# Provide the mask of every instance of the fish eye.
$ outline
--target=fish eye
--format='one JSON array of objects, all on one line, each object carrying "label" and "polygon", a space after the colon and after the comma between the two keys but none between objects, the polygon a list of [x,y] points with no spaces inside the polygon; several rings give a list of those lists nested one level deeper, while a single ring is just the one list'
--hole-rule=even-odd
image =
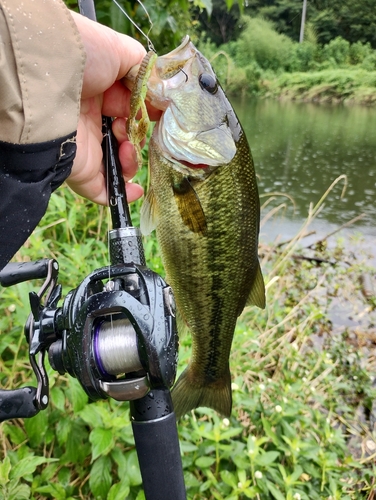
[{"label": "fish eye", "polygon": [[218,89],[217,79],[210,74],[208,73],[204,73],[199,76],[199,83],[202,89],[207,91],[212,94],[216,93]]}]

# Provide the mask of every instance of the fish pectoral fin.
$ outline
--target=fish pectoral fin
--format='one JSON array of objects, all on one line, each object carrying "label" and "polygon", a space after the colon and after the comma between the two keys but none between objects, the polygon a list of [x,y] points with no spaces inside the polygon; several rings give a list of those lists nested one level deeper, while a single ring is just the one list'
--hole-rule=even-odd
[{"label": "fish pectoral fin", "polygon": [[249,295],[246,302],[246,306],[251,306],[255,305],[263,310],[265,307],[265,288],[262,273],[259,262],[257,262],[256,276],[255,276],[253,284]]},{"label": "fish pectoral fin", "polygon": [[205,235],[207,230],[207,227],[205,215],[199,199],[196,192],[187,178],[185,177],[174,184],[173,185],[173,189],[175,201],[184,224],[193,232]]},{"label": "fish pectoral fin", "polygon": [[140,217],[140,227],[142,235],[147,235],[151,233],[155,229],[157,225],[157,219],[155,197],[151,187],[146,197],[145,198],[141,208]]}]

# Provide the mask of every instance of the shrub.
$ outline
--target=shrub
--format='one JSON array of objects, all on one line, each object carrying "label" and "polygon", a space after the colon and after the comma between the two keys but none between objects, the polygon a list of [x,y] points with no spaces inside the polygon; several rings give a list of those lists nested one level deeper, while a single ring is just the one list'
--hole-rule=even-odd
[{"label": "shrub", "polygon": [[298,43],[300,44],[294,44],[291,57],[291,61],[289,69],[291,71],[306,71],[310,70],[314,66],[318,51],[318,47],[314,43],[306,41],[308,42]]},{"label": "shrub", "polygon": [[350,43],[346,40],[341,37],[336,37],[335,39],[330,41],[328,44],[323,47],[323,54],[324,58],[328,59],[332,59],[337,65],[343,65],[349,63],[350,57]]},{"label": "shrub", "polygon": [[358,65],[356,64],[361,64],[367,56],[372,55],[373,51],[369,43],[363,44],[359,41],[357,42],[352,44],[351,43],[349,52],[350,60],[351,64]]},{"label": "shrub", "polygon": [[376,51],[373,51],[366,56],[361,65],[362,67],[363,68],[368,71],[375,71],[376,69]]},{"label": "shrub", "polygon": [[256,18],[244,17],[245,29],[241,34],[237,43],[236,58],[236,63],[243,67],[247,67],[252,59],[263,69],[271,69],[275,71],[287,68],[294,43],[294,42],[287,37],[276,32],[273,27],[273,23],[260,18]]}]

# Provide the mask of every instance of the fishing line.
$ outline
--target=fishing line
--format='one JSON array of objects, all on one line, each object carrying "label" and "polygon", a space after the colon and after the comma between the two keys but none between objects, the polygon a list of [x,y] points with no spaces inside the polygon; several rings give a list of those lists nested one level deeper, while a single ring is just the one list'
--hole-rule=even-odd
[{"label": "fishing line", "polygon": [[[111,211],[110,206],[111,202],[110,197],[108,201],[109,201],[106,212],[107,212],[107,255],[110,256],[110,228],[112,227],[111,220]],[[106,170],[105,174],[106,182],[106,190],[108,194],[109,192],[109,166],[107,161],[105,161],[105,163],[104,167]],[[112,281],[111,280],[111,265],[109,261],[108,268],[108,282]],[[110,314],[110,325],[111,331],[114,331],[113,317]],[[103,138],[104,140],[105,136],[104,134]],[[108,132],[105,133],[108,134]]]},{"label": "fishing line", "polygon": [[156,51],[152,42],[150,38],[149,39],[149,35],[153,27],[153,23],[149,14],[146,8],[141,1],[142,0],[137,0],[137,3],[141,6],[145,13],[149,22],[150,26],[149,30],[148,30],[147,34],[144,33],[142,29],[138,26],[128,14],[123,7],[119,4],[117,0],[112,0],[113,2],[127,18],[136,29],[146,38],[148,45],[148,49],[153,51],[156,52]]}]

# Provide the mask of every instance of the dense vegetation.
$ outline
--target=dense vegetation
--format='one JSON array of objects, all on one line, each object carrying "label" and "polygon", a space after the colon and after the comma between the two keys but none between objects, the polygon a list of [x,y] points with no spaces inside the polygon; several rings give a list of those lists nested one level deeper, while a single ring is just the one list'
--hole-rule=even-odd
[{"label": "dense vegetation", "polygon": [[218,47],[209,41],[200,44],[200,48],[212,62],[227,91],[231,94],[244,93],[315,101],[326,101],[330,102],[349,101],[371,104],[376,103],[376,52],[369,43],[364,44],[360,42],[351,43],[339,36],[324,45],[319,44],[313,29],[307,29],[306,40],[302,43],[295,42],[285,35],[277,32],[271,22],[260,18],[242,17],[242,30],[238,38]]},{"label": "dense vegetation", "polygon": [[[376,307],[375,297],[363,298],[358,278],[371,269],[367,268],[367,256],[359,254],[357,258],[339,240],[334,250],[328,251],[325,240],[313,249],[304,248],[302,237],[322,203],[321,199],[297,238],[282,245],[261,245],[260,254],[268,291],[267,309],[263,311],[252,308],[246,309],[237,326],[231,360],[233,383],[234,409],[231,419],[221,419],[211,410],[201,409],[183,418],[179,424],[179,429],[188,499],[220,499],[297,500],[374,498],[376,442],[372,429],[376,422],[375,392],[370,374],[375,371],[375,361],[365,348],[373,339],[367,332],[367,322],[355,337],[343,331],[334,334],[328,316],[329,306],[345,289],[350,313],[360,318]],[[144,498],[130,423],[128,404],[111,401],[90,403],[75,378],[59,375],[48,367],[51,385],[51,402],[47,410],[28,420],[15,420],[1,424],[0,500],[37,499],[71,500],[75,499],[140,500]],[[59,260],[61,270],[60,279],[65,294],[95,268],[108,264],[106,232],[108,226],[106,209],[97,207],[74,195],[65,187],[53,195],[48,212],[38,228],[18,256],[19,261],[51,256]],[[40,282],[20,284],[0,291],[0,320],[1,388],[12,388],[35,383],[27,361],[27,346],[22,329],[29,310],[28,291],[39,288]],[[163,274],[156,241],[150,236],[144,243],[150,267]],[[185,337],[181,341],[179,370],[183,369],[190,354],[190,339]],[[133,220],[138,223],[139,203],[133,205]]]},{"label": "dense vegetation", "polygon": [[[245,2],[235,2],[219,0],[213,0],[211,4],[213,10],[202,12],[199,17],[200,21],[208,32],[211,39],[218,45],[236,39],[238,35],[237,26],[240,16],[244,14],[253,17],[261,17],[273,22],[278,32],[286,35],[294,41],[299,41],[302,13],[303,0],[249,0]],[[308,27],[316,33],[318,42],[323,45],[339,36],[352,43],[360,42],[364,43],[370,43],[372,47],[376,49],[376,36],[374,28],[376,21],[376,14],[373,0],[308,0],[307,5],[306,22]],[[231,4],[231,9],[226,8]]]},{"label": "dense vegetation", "polygon": [[[178,45],[183,35],[188,33],[206,56],[211,60],[228,94],[243,94],[321,102],[353,102],[371,105],[376,104],[376,39],[373,20],[376,12],[370,0],[328,2],[319,0],[308,2],[307,19],[303,43],[298,43],[302,11],[302,0],[253,0],[246,3],[218,0],[193,1],[147,0],[143,3],[144,9],[137,1],[128,0],[120,2],[131,19],[149,35],[158,53],[165,53]],[[131,34],[146,45],[146,39],[130,21],[111,0],[98,0],[96,4],[98,20],[123,32]],[[66,0],[71,7],[76,7],[76,0]]]}]

